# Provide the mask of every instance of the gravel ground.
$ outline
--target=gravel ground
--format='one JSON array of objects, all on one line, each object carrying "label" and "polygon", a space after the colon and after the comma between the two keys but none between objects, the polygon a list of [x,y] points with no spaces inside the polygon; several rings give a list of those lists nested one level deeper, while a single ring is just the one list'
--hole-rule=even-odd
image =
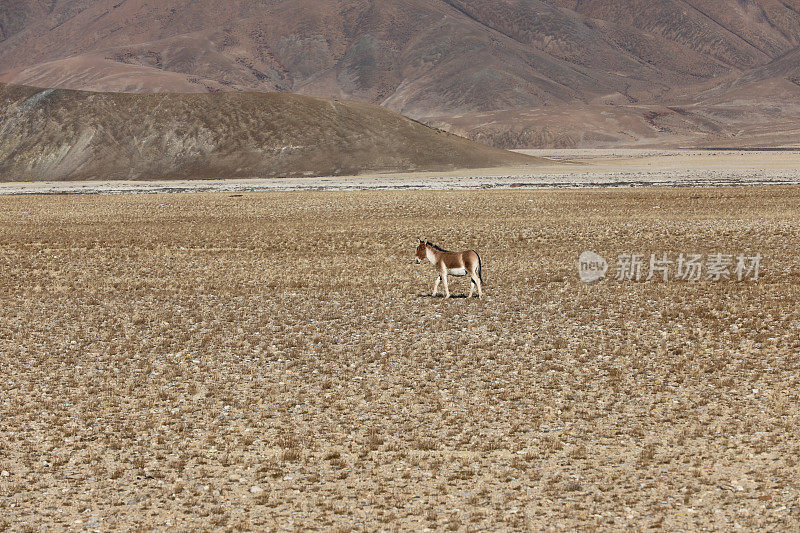
[{"label": "gravel ground", "polygon": [[[28,196],[0,198],[0,429],[0,525],[16,531],[169,529],[188,530],[556,530],[795,530],[800,528],[800,415],[799,400],[800,298],[800,187],[477,191],[277,192],[236,194]],[[623,253],[761,253],[765,261],[759,281],[579,282],[575,262],[587,248],[611,258]],[[431,299],[432,267],[411,264],[417,236],[452,249],[476,248],[484,259],[485,299]],[[458,296],[469,290],[464,279],[453,279],[450,288]]]}]

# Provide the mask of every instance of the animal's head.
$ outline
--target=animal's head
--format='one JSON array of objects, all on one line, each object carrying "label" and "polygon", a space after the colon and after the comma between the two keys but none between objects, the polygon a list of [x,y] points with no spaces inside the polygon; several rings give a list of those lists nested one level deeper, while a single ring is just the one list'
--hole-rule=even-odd
[{"label": "animal's head", "polygon": [[415,257],[415,262],[420,263],[427,258],[427,240],[418,239]]}]

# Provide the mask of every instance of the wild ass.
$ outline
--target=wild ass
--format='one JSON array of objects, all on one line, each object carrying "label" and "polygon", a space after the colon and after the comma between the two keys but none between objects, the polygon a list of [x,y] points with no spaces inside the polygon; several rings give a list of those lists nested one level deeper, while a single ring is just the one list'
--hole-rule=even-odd
[{"label": "wild ass", "polygon": [[443,281],[445,298],[450,298],[447,275],[464,276],[469,275],[471,279],[469,298],[473,296],[473,290],[477,285],[478,297],[482,298],[481,258],[475,250],[469,250],[461,252],[451,252],[443,249],[425,240],[419,239],[414,262],[418,264],[427,259],[433,264],[438,274],[433,291],[434,298],[438,293],[439,283]]}]

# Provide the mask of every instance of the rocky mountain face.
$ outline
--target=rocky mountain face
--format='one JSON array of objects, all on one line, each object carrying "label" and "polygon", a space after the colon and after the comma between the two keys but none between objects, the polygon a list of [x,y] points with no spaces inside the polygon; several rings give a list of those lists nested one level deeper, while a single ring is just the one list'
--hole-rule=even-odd
[{"label": "rocky mountain face", "polygon": [[[747,142],[747,130],[762,127],[769,110],[761,109],[765,86],[772,105],[787,105],[783,113],[794,117],[793,103],[800,95],[796,72],[800,30],[800,0],[451,0],[7,0],[0,5],[0,81],[39,86],[122,92],[278,91],[357,100],[382,105],[412,117],[491,142],[519,146],[547,146],[556,138],[569,145],[595,145]],[[750,122],[732,121],[713,106],[758,107]],[[600,130],[586,134],[578,124],[558,120],[567,109],[576,109]],[[535,121],[517,120],[515,116],[536,117]],[[607,112],[612,117],[608,125],[602,125]]]},{"label": "rocky mountain face", "polygon": [[0,181],[239,178],[355,174],[365,171],[430,170],[535,164],[538,159],[474,143],[453,135],[437,131],[381,107],[370,104],[319,99],[301,95],[270,93],[120,94],[0,85]]}]

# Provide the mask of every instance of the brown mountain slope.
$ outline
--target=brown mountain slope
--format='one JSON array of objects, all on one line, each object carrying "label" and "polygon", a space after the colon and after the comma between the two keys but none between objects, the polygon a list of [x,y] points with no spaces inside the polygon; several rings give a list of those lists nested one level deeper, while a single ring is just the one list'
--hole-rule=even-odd
[{"label": "brown mountain slope", "polygon": [[[606,104],[627,116],[632,106],[689,105],[700,101],[699,94],[769,64],[800,46],[800,0],[480,0],[165,0],[155,3],[148,0],[11,0],[0,3],[0,81],[34,85],[123,92],[248,90],[293,92],[317,96],[348,98],[380,104],[423,121],[444,117],[458,120],[462,115],[511,110],[539,111],[566,108],[600,109]],[[493,128],[515,128],[508,122]],[[629,136],[610,132],[620,141]]]},{"label": "brown mountain slope", "polygon": [[723,78],[713,85],[711,89],[694,92],[686,96],[702,102],[722,103],[726,102],[748,100],[756,100],[773,105],[791,104],[800,103],[800,47],[778,58],[763,66]]},{"label": "brown mountain slope", "polygon": [[537,159],[477,144],[434,130],[382,108],[369,104],[325,100],[304,96],[273,93],[149,94],[97,93],[0,85],[0,181],[23,181],[89,179],[148,179],[249,177],[350,174],[368,170],[433,170],[535,164]]},{"label": "brown mountain slope", "polygon": [[554,0],[559,4],[591,18],[617,22],[621,26],[638,28],[640,31],[659,36],[715,58],[723,64],[737,68],[747,68],[762,64],[780,55],[800,42],[800,3],[778,0],[631,0],[621,1],[597,0]]},{"label": "brown mountain slope", "polygon": [[[420,116],[436,111],[475,111],[589,100],[610,94],[624,95],[628,101],[679,85],[700,82],[729,72],[763,65],[800,44],[800,2],[772,0],[666,0],[654,3],[648,0],[550,0],[389,0],[378,2],[363,0],[230,0],[168,0],[155,4],[146,0],[15,0],[0,7],[4,38],[0,45],[0,71],[7,71],[3,80],[90,89],[120,89],[121,84],[90,72],[116,64],[123,76],[137,65],[165,72],[162,90],[193,88],[198,91],[220,88],[206,79],[230,88],[272,89],[328,96],[346,96],[378,103],[386,102],[395,109]],[[70,56],[81,56],[79,74],[70,76],[57,63]],[[131,82],[130,90],[150,89]]]}]

